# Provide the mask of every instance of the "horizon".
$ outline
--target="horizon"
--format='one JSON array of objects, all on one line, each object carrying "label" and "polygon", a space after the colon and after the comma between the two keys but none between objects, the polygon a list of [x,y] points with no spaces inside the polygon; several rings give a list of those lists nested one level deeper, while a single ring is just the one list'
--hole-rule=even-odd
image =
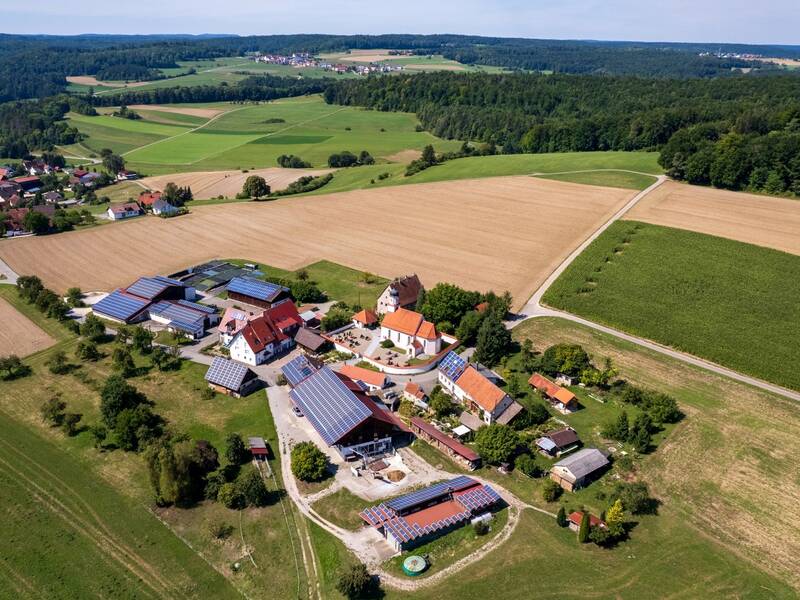
[{"label": "horizon", "polygon": [[[245,37],[255,35],[292,35],[301,30],[311,31],[325,29],[328,35],[380,35],[400,31],[422,35],[458,31],[452,35],[579,41],[630,41],[647,43],[731,44],[800,46],[800,12],[791,0],[773,0],[757,5],[739,0],[710,0],[701,8],[685,0],[669,0],[657,7],[645,6],[633,0],[576,0],[556,5],[543,1],[499,0],[488,6],[481,0],[445,1],[433,5],[417,0],[406,1],[403,12],[353,0],[346,0],[334,6],[313,0],[305,5],[301,16],[293,7],[280,3],[259,3],[254,0],[245,0],[219,14],[218,6],[206,0],[177,0],[166,6],[153,0],[142,0],[133,14],[126,6],[115,6],[99,0],[83,0],[79,8],[45,0],[37,4],[36,19],[26,10],[9,6],[4,13],[4,25],[13,35],[144,35],[231,35]],[[213,30],[236,33],[205,33]]]}]

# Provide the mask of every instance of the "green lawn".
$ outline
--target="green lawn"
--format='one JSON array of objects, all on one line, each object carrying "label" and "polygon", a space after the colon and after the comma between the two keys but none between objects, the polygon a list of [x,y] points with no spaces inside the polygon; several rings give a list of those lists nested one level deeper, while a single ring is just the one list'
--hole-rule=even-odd
[{"label": "green lawn", "polygon": [[568,173],[548,175],[539,175],[540,178],[584,184],[611,187],[642,190],[650,186],[656,181],[656,177],[622,171],[596,171],[594,172],[584,172]]},{"label": "green lawn", "polygon": [[342,488],[333,493],[326,496],[315,502],[312,506],[313,510],[318,513],[321,517],[345,529],[356,530],[364,526],[364,522],[358,514],[371,504],[369,502],[353,494],[346,489]]},{"label": "green lawn", "polygon": [[[368,282],[364,281],[364,273],[335,263],[323,260],[309,265],[294,272],[266,265],[258,264],[258,269],[267,277],[294,279],[300,270],[305,270],[309,277],[309,281],[316,283],[320,290],[326,293],[330,300],[342,301],[350,305],[359,305],[363,307],[374,306],[379,295],[386,287],[388,280],[371,274]],[[243,264],[250,261],[238,259],[226,259],[235,264]]]},{"label": "green lawn", "polygon": [[622,220],[614,224],[577,259],[546,293],[544,300],[548,304],[680,349],[746,373],[795,389],[800,389],[800,354],[797,350],[800,329],[800,257],[765,248],[703,234]]}]

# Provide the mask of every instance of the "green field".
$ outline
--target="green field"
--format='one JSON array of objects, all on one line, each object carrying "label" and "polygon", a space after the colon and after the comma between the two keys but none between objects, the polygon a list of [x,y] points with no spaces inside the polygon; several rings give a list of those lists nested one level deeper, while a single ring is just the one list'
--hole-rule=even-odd
[{"label": "green field", "polygon": [[548,175],[539,175],[538,177],[545,179],[592,185],[630,189],[642,190],[655,183],[656,177],[642,174],[623,171],[596,171],[592,172],[585,172],[563,173]]},{"label": "green field", "polygon": [[800,355],[797,350],[800,335],[800,257],[765,248],[697,233],[627,221],[614,224],[578,258],[545,294],[544,301],[548,304],[674,347],[746,373],[795,389],[800,389]]}]

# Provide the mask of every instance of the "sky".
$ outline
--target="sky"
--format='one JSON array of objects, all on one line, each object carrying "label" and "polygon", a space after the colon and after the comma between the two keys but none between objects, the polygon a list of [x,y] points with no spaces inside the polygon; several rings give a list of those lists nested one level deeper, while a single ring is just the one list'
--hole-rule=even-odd
[{"label": "sky", "polygon": [[366,34],[395,33],[454,33],[492,36],[540,38],[774,44],[800,44],[800,11],[797,0],[562,0],[406,0],[398,2],[351,0],[138,0],[134,2],[119,2],[112,0],[38,0],[32,5],[5,0],[0,30],[6,33],[35,33],[58,34],[100,33],[145,34],[150,33],[222,33],[253,35],[301,33]]}]

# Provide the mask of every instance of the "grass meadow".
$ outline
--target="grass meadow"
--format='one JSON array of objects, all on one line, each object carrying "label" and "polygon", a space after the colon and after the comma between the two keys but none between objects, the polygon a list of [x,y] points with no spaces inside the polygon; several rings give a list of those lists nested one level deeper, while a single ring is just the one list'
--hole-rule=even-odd
[{"label": "grass meadow", "polygon": [[800,389],[800,356],[797,344],[800,332],[800,257],[752,245],[697,233],[629,221],[616,223],[595,241],[567,270],[544,295],[547,304],[668,345],[757,377],[791,388]]}]

